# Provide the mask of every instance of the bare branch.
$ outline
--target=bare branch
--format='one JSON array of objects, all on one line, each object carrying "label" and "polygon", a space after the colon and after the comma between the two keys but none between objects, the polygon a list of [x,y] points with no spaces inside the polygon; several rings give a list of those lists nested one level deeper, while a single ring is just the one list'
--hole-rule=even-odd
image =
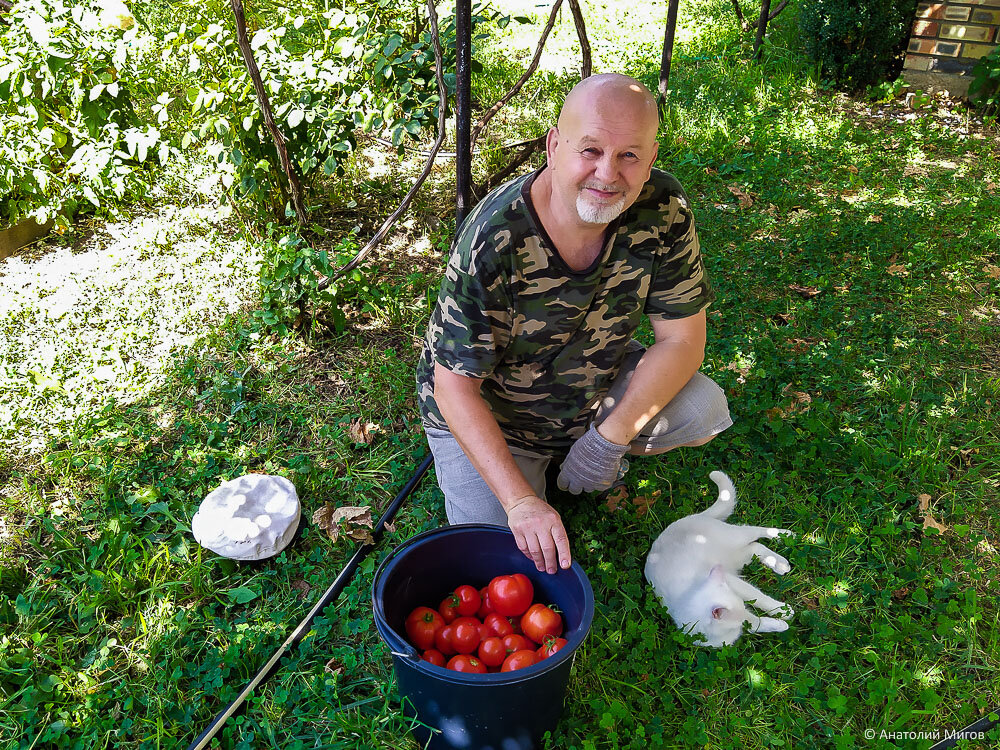
[{"label": "bare branch", "polygon": [[374,248],[378,246],[398,218],[405,212],[416,193],[428,176],[433,166],[438,151],[444,140],[446,133],[445,125],[446,121],[447,95],[443,79],[443,57],[440,45],[437,16],[433,0],[427,0],[435,58],[435,68],[439,97],[438,134],[421,173],[398,208],[389,216],[376,233],[351,261],[339,269],[331,276],[319,281],[318,290],[326,289],[333,281],[356,268]]},{"label": "bare branch", "polygon": [[489,176],[481,185],[477,185],[474,192],[480,198],[509,177],[521,166],[527,162],[534,153],[544,148],[547,135],[543,135],[535,139],[524,142],[522,150],[504,167],[494,174]]},{"label": "bare branch", "polygon": [[732,1],[737,18],[739,24],[742,30],[746,31],[749,27],[745,19],[741,8],[738,0],[732,0]]},{"label": "bare branch", "polygon": [[761,11],[758,21],[756,38],[754,44],[753,53],[755,57],[760,57],[762,45],[765,34],[770,12],[771,0],[763,0]]},{"label": "bare branch", "polygon": [[582,11],[579,0],[569,0],[569,3],[581,48],[582,59],[581,64],[581,79],[588,78],[592,73],[592,67],[591,50],[588,39]]},{"label": "bare branch", "polygon": [[774,20],[785,8],[788,4],[790,0],[782,0],[776,9],[771,12],[768,17],[768,22]]},{"label": "bare branch", "polygon": [[509,101],[517,94],[536,69],[539,63],[541,54],[548,36],[554,25],[562,0],[555,0],[547,23],[541,35],[531,63],[528,68],[507,94],[494,104],[473,129],[470,138],[470,149],[474,146],[479,134],[492,117]]},{"label": "bare branch", "polygon": [[292,201],[299,226],[304,226],[308,223],[303,199],[301,184],[288,155],[284,139],[274,120],[272,109],[247,37],[246,23],[242,0],[231,0],[236,23],[237,41],[256,91],[265,122],[277,149],[283,169],[290,185]]},{"label": "bare branch", "polygon": [[10,11],[13,7],[13,3],[8,0],[0,0],[0,10],[6,12]]}]

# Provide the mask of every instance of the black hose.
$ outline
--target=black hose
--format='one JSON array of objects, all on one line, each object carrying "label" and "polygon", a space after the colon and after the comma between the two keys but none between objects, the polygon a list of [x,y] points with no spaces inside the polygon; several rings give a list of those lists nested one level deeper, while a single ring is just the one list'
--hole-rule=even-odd
[{"label": "black hose", "polygon": [[386,524],[391,522],[403,502],[412,492],[432,463],[433,458],[430,453],[417,468],[412,476],[384,512],[372,531],[373,541],[360,546],[334,581],[319,600],[284,642],[229,705],[219,713],[204,731],[189,746],[188,750],[200,750],[208,745],[224,724],[239,708],[258,685],[265,681],[278,669],[280,659],[299,643],[309,631],[315,617],[336,600],[352,577],[359,565],[379,542]]},{"label": "black hose", "polygon": [[972,740],[978,738],[978,735],[984,734],[995,726],[1000,722],[1000,717],[997,719],[989,719],[990,715],[1000,715],[1000,705],[990,713],[955,733],[950,733],[942,740],[933,745],[929,750],[947,750],[956,746],[958,741],[962,738]]}]

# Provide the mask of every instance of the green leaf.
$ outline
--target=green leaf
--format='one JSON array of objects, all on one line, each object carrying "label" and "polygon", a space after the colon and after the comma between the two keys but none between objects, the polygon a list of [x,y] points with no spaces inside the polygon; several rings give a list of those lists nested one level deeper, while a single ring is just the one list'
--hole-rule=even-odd
[{"label": "green leaf", "polygon": [[233,603],[244,604],[256,599],[259,595],[258,593],[247,587],[239,587],[239,588],[228,591],[227,596]]},{"label": "green leaf", "polygon": [[105,84],[97,84],[90,90],[89,95],[89,101],[93,101],[97,99],[103,92],[105,88]]},{"label": "green leaf", "polygon": [[288,114],[287,120],[289,127],[294,128],[298,126],[303,120],[305,113],[300,109],[294,109]]}]

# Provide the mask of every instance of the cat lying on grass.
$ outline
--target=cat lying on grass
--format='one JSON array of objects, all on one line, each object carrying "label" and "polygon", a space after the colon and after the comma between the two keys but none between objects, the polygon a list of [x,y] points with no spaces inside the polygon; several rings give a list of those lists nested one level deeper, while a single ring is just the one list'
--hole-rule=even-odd
[{"label": "cat lying on grass", "polygon": [[[754,556],[780,576],[790,570],[788,560],[755,540],[794,534],[786,529],[733,525],[725,523],[735,507],[735,488],[724,472],[716,471],[709,475],[719,489],[718,500],[705,511],[682,518],[669,525],[654,542],[646,560],[645,575],[679,628],[705,636],[705,644],[716,648],[733,643],[742,635],[744,623],[748,621],[750,632],[778,632],[786,630],[793,611],[785,604],[764,594],[738,576],[743,568]],[[759,616],[748,609],[747,602],[766,614],[778,617]]]}]

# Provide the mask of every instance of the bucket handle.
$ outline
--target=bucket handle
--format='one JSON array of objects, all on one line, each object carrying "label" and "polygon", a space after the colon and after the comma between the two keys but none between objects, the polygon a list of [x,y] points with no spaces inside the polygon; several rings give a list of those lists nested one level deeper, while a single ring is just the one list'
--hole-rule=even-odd
[{"label": "bucket handle", "polygon": [[422,660],[420,654],[414,649],[406,645],[407,650],[403,652],[394,650],[390,651],[391,655],[413,662],[418,662]]}]

